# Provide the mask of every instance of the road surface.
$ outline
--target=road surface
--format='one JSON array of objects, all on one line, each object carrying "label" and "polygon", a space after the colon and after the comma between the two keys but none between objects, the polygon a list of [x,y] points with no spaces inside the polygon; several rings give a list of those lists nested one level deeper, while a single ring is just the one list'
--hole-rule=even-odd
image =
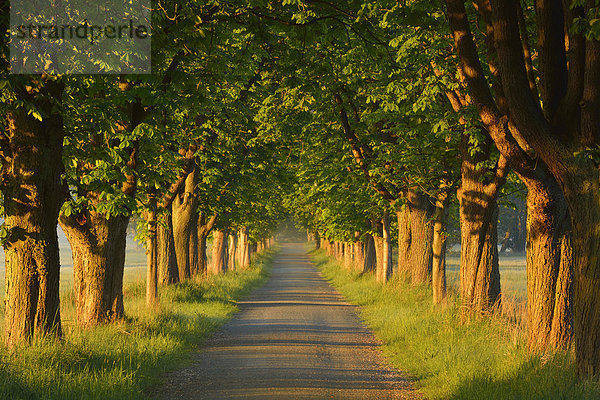
[{"label": "road surface", "polygon": [[407,399],[420,398],[406,378],[385,364],[379,352],[374,337],[357,317],[355,308],[347,303],[322,277],[312,264],[302,244],[283,243],[274,261],[272,275],[267,284],[253,293],[246,301],[240,302],[240,313],[211,338],[195,356],[191,365],[166,375],[164,384],[156,389],[155,395],[161,399]]}]

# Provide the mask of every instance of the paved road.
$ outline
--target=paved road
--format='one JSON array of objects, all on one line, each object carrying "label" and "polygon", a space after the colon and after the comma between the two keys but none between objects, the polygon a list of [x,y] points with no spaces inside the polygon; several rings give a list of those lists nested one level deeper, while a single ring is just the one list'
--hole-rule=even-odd
[{"label": "paved road", "polygon": [[240,304],[241,312],[217,333],[194,358],[192,365],[168,375],[163,386],[158,389],[158,398],[171,399],[412,399],[420,397],[411,389],[410,383],[398,372],[384,365],[373,337],[356,316],[354,307],[344,302],[340,295],[325,281],[313,266],[302,244],[284,244],[274,263],[272,276],[268,283]]}]

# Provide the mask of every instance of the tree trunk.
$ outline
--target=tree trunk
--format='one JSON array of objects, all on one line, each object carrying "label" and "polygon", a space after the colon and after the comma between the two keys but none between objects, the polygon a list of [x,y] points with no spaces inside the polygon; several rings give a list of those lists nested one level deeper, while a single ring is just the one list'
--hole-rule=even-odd
[{"label": "tree trunk", "polygon": [[176,283],[179,282],[179,274],[177,266],[177,261],[175,253],[172,222],[171,215],[167,213],[164,217],[163,223],[162,223],[157,226],[157,258],[158,280],[159,284],[163,285]]},{"label": "tree trunk", "polygon": [[327,238],[324,238],[323,243],[325,251],[326,249],[326,254],[331,257],[332,255],[333,257],[332,249],[332,245],[331,241]]},{"label": "tree trunk", "polygon": [[433,304],[438,304],[442,302],[446,296],[446,232],[447,208],[449,197],[448,193],[443,192],[438,195],[434,218],[433,240],[432,249],[433,256],[432,269]]},{"label": "tree trunk", "polygon": [[191,277],[193,265],[191,265],[194,255],[190,254],[190,250],[194,245],[190,243],[194,238],[194,233],[197,229],[197,210],[198,200],[195,192],[195,188],[197,180],[197,172],[195,167],[194,170],[187,176],[183,190],[174,197],[172,205],[172,217],[173,227],[174,245],[178,268],[179,281],[182,281]]},{"label": "tree trunk", "polygon": [[198,273],[201,275],[206,275],[208,271],[207,245],[207,238],[208,234],[199,235],[198,243]]},{"label": "tree trunk", "polygon": [[240,229],[239,234],[239,265],[240,269],[246,269],[250,264],[250,251],[249,232],[249,228],[246,226]]},{"label": "tree trunk", "polygon": [[497,232],[497,222],[498,208],[495,196],[491,198],[485,195],[486,191],[483,184],[477,180],[464,179],[463,175],[462,185],[458,192],[460,208],[461,246],[460,281],[461,298],[464,312],[485,312],[489,310],[500,301],[500,277],[498,265]]},{"label": "tree trunk", "polygon": [[208,272],[207,247],[207,239],[216,222],[217,218],[217,214],[212,215],[210,219],[206,221],[206,216],[204,213],[200,213],[197,223],[197,231],[196,238],[198,244],[197,247],[197,273],[200,275],[206,275]]},{"label": "tree trunk", "polygon": [[76,216],[60,216],[60,223],[71,246],[73,258],[75,299],[77,322],[81,327],[89,327],[121,318],[123,314],[123,278],[127,230],[129,222],[129,216],[114,216],[107,219],[104,214],[99,214],[94,211],[87,210]]},{"label": "tree trunk", "polygon": [[422,193],[414,190],[409,190],[408,195],[408,204],[410,215],[410,257],[409,262],[413,284],[427,283],[431,282],[432,258],[433,224],[431,220],[433,215],[434,207],[433,203],[429,197]]},{"label": "tree trunk", "polygon": [[228,252],[227,245],[227,241],[228,235],[227,230],[223,229],[213,231],[212,259],[211,265],[209,269],[209,273],[213,275],[217,275],[223,273],[227,271]]},{"label": "tree trunk", "polygon": [[318,232],[318,231],[315,230],[314,234],[315,248],[317,250],[321,248],[321,238]]},{"label": "tree trunk", "polygon": [[390,217],[388,212],[385,212],[382,220],[381,257],[381,263],[378,262],[378,269],[376,275],[376,281],[384,283],[388,281],[391,276],[392,268],[392,250],[390,230]]},{"label": "tree trunk", "polygon": [[384,260],[383,253],[383,238],[380,236],[373,236],[375,256],[376,263],[375,266],[375,272],[376,280],[378,280],[378,273],[383,270],[383,264]]},{"label": "tree trunk", "polygon": [[597,300],[600,296],[600,239],[598,231],[600,224],[600,192],[598,172],[594,167],[590,167],[592,171],[581,168],[581,176],[573,176],[563,179],[573,185],[568,187],[565,191],[565,196],[568,202],[571,219],[575,277],[573,311],[574,309],[574,338],[576,357],[579,373],[585,376],[600,376],[600,305]]},{"label": "tree trunk", "polygon": [[376,270],[377,266],[376,245],[373,235],[369,234],[365,234],[365,239],[364,264],[362,269],[364,273]]},{"label": "tree trunk", "polygon": [[345,244],[344,242],[344,265],[346,269],[351,269],[351,268],[353,264],[353,259],[354,255],[353,253],[354,247],[352,243],[350,243],[346,242]]},{"label": "tree trunk", "polygon": [[[45,114],[43,122],[39,122],[24,109],[7,112],[8,136],[1,145],[3,156],[10,158],[10,163],[3,159],[2,178],[2,188],[7,236],[4,244],[6,276],[4,330],[6,344],[10,347],[29,340],[34,336],[50,334],[61,336],[59,293],[59,275],[60,267],[57,232],[57,218],[64,199],[64,188],[61,184],[63,137],[62,116],[51,112],[52,104],[36,104]],[[60,101],[63,85],[48,83],[52,96]]]},{"label": "tree trunk", "polygon": [[199,249],[200,243],[199,241],[198,230],[199,217],[196,211],[191,217],[191,223],[189,243],[189,259],[190,271],[192,276],[196,276],[202,273],[202,267],[200,266],[199,255]]},{"label": "tree trunk", "polygon": [[260,238],[256,243],[256,252],[259,253],[263,251],[263,242]]},{"label": "tree trunk", "polygon": [[553,177],[547,175],[544,182],[525,179],[528,188],[527,203],[527,305],[528,313],[529,347],[536,350],[542,350],[548,347],[559,347],[568,348],[571,342],[573,331],[572,321],[573,289],[573,253],[569,214],[565,198]]},{"label": "tree trunk", "polygon": [[149,198],[150,208],[146,216],[148,228],[146,243],[147,269],[146,290],[146,306],[152,306],[156,305],[158,300],[157,291],[158,278],[157,263],[157,250],[156,203],[155,199]]},{"label": "tree trunk", "polygon": [[[586,39],[574,26],[580,14],[587,12],[587,5],[572,10],[568,3],[554,2],[538,2],[535,7],[538,15],[540,88],[539,93],[532,93],[536,88],[535,81],[527,74],[523,49],[527,44],[519,29],[520,2],[490,0],[491,14],[488,24],[493,29],[494,47],[498,62],[497,74],[502,84],[502,103],[506,104],[508,118],[497,111],[497,105],[479,61],[479,54],[471,32],[464,2],[456,0],[446,0],[450,24],[459,57],[464,78],[482,120],[488,127],[498,147],[514,165],[518,173],[527,173],[532,164],[544,163],[556,180],[567,203],[571,222],[574,265],[573,325],[576,360],[579,373],[585,377],[597,376],[600,372],[600,291],[600,243],[598,227],[600,223],[600,178],[595,155],[586,156],[581,154],[598,146],[600,135],[600,115],[598,111],[600,104],[600,41]],[[537,215],[529,221],[537,224]],[[528,230],[535,232],[534,225]],[[563,257],[568,258],[568,250]],[[534,240],[531,245],[537,247]]]},{"label": "tree trunk", "polygon": [[407,203],[401,210],[397,211],[398,231],[398,273],[400,276],[404,275],[412,278],[412,274],[410,260],[411,236],[410,217],[410,211]]},{"label": "tree trunk", "polygon": [[229,241],[228,246],[228,269],[233,271],[240,267],[236,263],[237,257],[236,259],[237,249],[237,244],[238,240],[237,231],[231,230],[228,237]]},{"label": "tree trunk", "polygon": [[353,261],[354,269],[362,271],[364,270],[365,257],[364,252],[364,243],[360,240],[361,238],[360,232],[355,232],[355,239],[353,243]]}]

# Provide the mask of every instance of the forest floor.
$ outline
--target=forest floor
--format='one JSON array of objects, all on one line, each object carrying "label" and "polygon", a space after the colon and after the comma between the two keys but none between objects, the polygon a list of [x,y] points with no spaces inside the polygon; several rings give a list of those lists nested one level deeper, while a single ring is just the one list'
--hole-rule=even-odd
[{"label": "forest floor", "polygon": [[166,399],[412,399],[422,397],[412,388],[412,382],[403,374],[386,364],[375,338],[357,317],[355,307],[347,303],[323,278],[315,268],[302,244],[283,243],[274,261],[271,279],[267,284],[253,293],[246,301],[240,302],[241,312],[212,337],[196,355],[189,366],[166,375],[164,385],[155,388],[153,396]]}]

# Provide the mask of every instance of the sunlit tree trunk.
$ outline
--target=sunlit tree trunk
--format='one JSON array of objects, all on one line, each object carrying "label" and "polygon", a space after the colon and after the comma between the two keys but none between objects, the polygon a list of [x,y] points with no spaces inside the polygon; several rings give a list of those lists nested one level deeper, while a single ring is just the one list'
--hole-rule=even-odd
[{"label": "sunlit tree trunk", "polygon": [[353,254],[354,248],[353,243],[346,242],[345,244],[344,242],[344,264],[345,268],[350,269],[353,264],[354,252]]},{"label": "sunlit tree trunk", "polygon": [[179,273],[177,267],[177,263],[174,246],[174,242],[171,215],[168,214],[163,217],[164,218],[161,224],[160,222],[157,227],[157,256],[158,282],[162,285],[175,283],[179,282]]},{"label": "sunlit tree trunk", "polygon": [[[5,343],[10,347],[29,340],[34,336],[51,334],[61,335],[59,293],[59,271],[60,267],[57,232],[57,220],[59,211],[64,200],[64,188],[61,183],[62,166],[63,130],[62,117],[52,110],[54,104],[35,101],[35,105],[46,114],[40,123],[24,109],[11,110],[7,114],[8,129],[0,142],[3,160],[2,171],[2,191],[4,203],[5,225],[8,233],[4,244],[6,273],[5,277],[6,287],[4,322]],[[48,82],[41,91],[60,103],[62,94],[62,84]]]},{"label": "sunlit tree trunk", "polygon": [[226,229],[213,230],[212,260],[209,270],[209,274],[216,275],[226,272],[228,267],[227,263],[228,259],[228,253],[227,244],[228,233]]},{"label": "sunlit tree trunk", "polygon": [[239,234],[239,265],[241,269],[247,268],[250,264],[250,246],[249,229],[246,225],[240,229]]},{"label": "sunlit tree trunk", "polygon": [[411,277],[412,280],[412,274],[410,260],[411,236],[410,215],[410,211],[408,205],[404,205],[401,210],[397,211],[398,237],[398,274]]},{"label": "sunlit tree trunk", "polygon": [[528,188],[527,205],[527,297],[529,344],[530,348],[540,350],[550,347],[560,347],[567,348],[571,342],[573,331],[573,253],[570,220],[567,203],[558,185],[552,176],[546,174],[544,180],[525,179]]},{"label": "sunlit tree trunk", "polygon": [[431,282],[432,258],[433,225],[432,220],[434,206],[429,196],[415,190],[408,190],[408,203],[410,223],[410,256],[409,260],[412,282],[416,284]]},{"label": "sunlit tree trunk", "polygon": [[184,187],[181,190],[175,197],[172,204],[172,219],[173,227],[174,245],[178,268],[179,280],[182,281],[191,277],[192,269],[191,261],[193,260],[193,255],[190,255],[190,250],[194,245],[190,244],[194,237],[194,232],[197,228],[197,211],[198,200],[195,192],[195,188],[197,180],[197,171],[194,169],[186,178]]},{"label": "sunlit tree trunk", "polygon": [[390,217],[388,212],[385,212],[382,221],[381,255],[381,263],[378,262],[378,269],[376,275],[376,281],[384,283],[388,281],[391,276],[392,270],[392,250],[390,228]]},{"label": "sunlit tree trunk", "polygon": [[437,304],[441,303],[446,296],[446,232],[447,210],[449,199],[448,193],[442,192],[437,196],[434,218],[433,238],[432,249],[433,256],[432,269],[433,302]]},{"label": "sunlit tree trunk", "polygon": [[145,216],[148,228],[147,230],[146,247],[147,266],[146,289],[146,306],[154,306],[158,300],[158,295],[157,288],[158,284],[157,251],[157,237],[156,206],[156,201],[152,196],[149,200],[149,209]]},{"label": "sunlit tree trunk", "polygon": [[123,278],[127,230],[129,222],[129,216],[117,216],[106,218],[104,214],[99,214],[92,210],[88,210],[78,215],[60,216],[60,222],[61,226],[66,235],[72,250],[74,274],[74,289],[77,321],[80,326],[88,327],[123,317]]},{"label": "sunlit tree trunk", "polygon": [[238,240],[237,231],[231,230],[228,237],[229,242],[228,243],[228,270],[235,270],[239,268],[237,264],[237,244]]},{"label": "sunlit tree trunk", "polygon": [[500,277],[498,265],[497,232],[497,222],[498,208],[495,197],[486,196],[484,186],[478,179],[474,180],[465,179],[464,174],[462,184],[458,194],[460,206],[461,248],[460,279],[460,286],[463,309],[466,312],[484,312],[489,310],[500,301]]}]

